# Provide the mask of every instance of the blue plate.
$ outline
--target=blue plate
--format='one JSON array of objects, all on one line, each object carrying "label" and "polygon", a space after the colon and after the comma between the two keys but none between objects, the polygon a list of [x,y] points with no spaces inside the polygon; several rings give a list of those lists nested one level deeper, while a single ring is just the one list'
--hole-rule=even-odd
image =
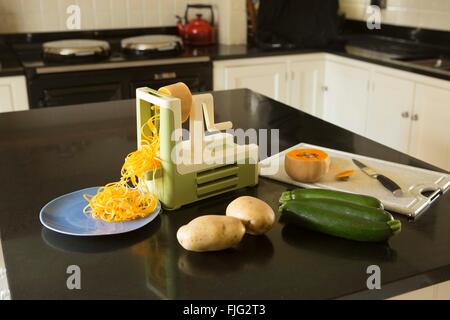
[{"label": "blue plate", "polygon": [[152,214],[145,218],[126,222],[112,223],[94,219],[88,214],[83,213],[83,209],[87,205],[87,201],[83,197],[84,194],[88,194],[95,195],[99,187],[94,187],[81,190],[64,195],[53,200],[47,204],[41,209],[40,216],[40,220],[43,225],[49,229],[62,234],[77,236],[97,236],[119,234],[129,232],[141,228],[149,223],[157,217],[161,209],[160,202]]}]

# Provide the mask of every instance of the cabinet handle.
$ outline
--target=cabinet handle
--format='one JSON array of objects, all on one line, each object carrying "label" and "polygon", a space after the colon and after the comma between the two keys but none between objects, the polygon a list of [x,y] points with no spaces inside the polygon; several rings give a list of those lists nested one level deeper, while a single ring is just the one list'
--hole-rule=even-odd
[{"label": "cabinet handle", "polygon": [[405,111],[406,112],[402,112],[401,116],[403,117],[401,118],[409,118],[410,116],[409,112]]},{"label": "cabinet handle", "polygon": [[418,121],[419,119],[419,115],[418,114],[414,114],[413,116],[412,114],[411,120],[414,121]]},{"label": "cabinet handle", "polygon": [[327,85],[323,85],[322,88],[323,91],[325,92],[329,91],[329,87]]}]

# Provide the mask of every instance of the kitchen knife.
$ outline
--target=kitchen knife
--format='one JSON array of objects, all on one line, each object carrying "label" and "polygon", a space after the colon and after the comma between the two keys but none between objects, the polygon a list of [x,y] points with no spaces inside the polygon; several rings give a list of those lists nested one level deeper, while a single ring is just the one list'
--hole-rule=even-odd
[{"label": "kitchen knife", "polygon": [[379,174],[374,170],[361,162],[355,159],[352,159],[352,160],[356,166],[360,168],[365,174],[374,179],[377,179],[384,187],[390,191],[397,197],[401,197],[403,194],[401,187],[396,183],[387,177],[381,174]]}]

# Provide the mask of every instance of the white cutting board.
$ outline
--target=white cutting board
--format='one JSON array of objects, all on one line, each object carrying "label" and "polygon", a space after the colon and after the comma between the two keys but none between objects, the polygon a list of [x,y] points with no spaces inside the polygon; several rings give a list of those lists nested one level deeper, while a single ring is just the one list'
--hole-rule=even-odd
[{"label": "white cutting board", "polygon": [[[385,161],[307,144],[302,143],[260,162],[260,176],[306,188],[321,188],[373,196],[381,201],[387,210],[392,211],[413,217],[417,216],[424,212],[435,199],[447,191],[450,187],[450,175]],[[284,159],[287,152],[301,148],[318,148],[328,153],[332,160],[329,172],[317,183],[312,184],[296,182],[287,175],[284,168]],[[382,186],[378,180],[369,177],[353,164],[352,159],[359,160],[379,173],[388,177],[401,186],[404,194],[402,197],[396,197],[389,191]],[[337,173],[352,169],[356,171],[347,182],[337,181],[335,177]],[[434,191],[430,198],[422,195],[422,191]],[[271,166],[274,170],[267,170]]]}]

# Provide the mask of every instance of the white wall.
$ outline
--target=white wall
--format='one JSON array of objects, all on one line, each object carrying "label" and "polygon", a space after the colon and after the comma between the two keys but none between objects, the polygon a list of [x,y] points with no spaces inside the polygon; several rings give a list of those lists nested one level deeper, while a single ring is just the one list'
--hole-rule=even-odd
[{"label": "white wall", "polygon": [[[142,27],[163,26],[174,25],[176,21],[175,14],[183,14],[188,0],[183,0],[0,0],[0,18],[1,24],[0,29],[1,33],[12,32],[66,31],[66,8],[70,5],[75,4],[81,7],[81,30]],[[210,3],[215,0],[203,0],[202,3]]]},{"label": "white wall", "polygon": [[216,0],[218,10],[219,14],[219,39],[221,43],[232,44],[245,44],[247,41],[247,21],[246,4],[246,0]]},{"label": "white wall", "polygon": [[[446,31],[450,31],[450,0],[387,0],[388,6],[386,10],[382,10],[382,23],[397,25],[412,27],[419,27]],[[366,7],[370,4],[370,0],[340,0],[341,9],[345,12],[348,18],[358,20],[366,21]]]},{"label": "white wall", "polygon": [[[65,31],[67,15],[66,11],[67,7],[74,4],[80,6],[81,12],[81,30],[144,27],[176,25],[175,14],[183,15],[188,0],[0,0],[0,29],[1,33],[13,32]],[[196,0],[188,2],[213,3],[215,0]]]},{"label": "white wall", "polygon": [[215,8],[219,23],[219,39],[222,43],[231,44],[246,43],[246,0],[0,0],[0,33],[33,32],[67,31],[66,22],[68,15],[66,11],[67,7],[74,4],[80,6],[81,12],[81,30],[104,29],[114,29],[148,27],[171,26],[176,24],[175,14],[183,16],[187,3],[195,3],[212,4]]}]

